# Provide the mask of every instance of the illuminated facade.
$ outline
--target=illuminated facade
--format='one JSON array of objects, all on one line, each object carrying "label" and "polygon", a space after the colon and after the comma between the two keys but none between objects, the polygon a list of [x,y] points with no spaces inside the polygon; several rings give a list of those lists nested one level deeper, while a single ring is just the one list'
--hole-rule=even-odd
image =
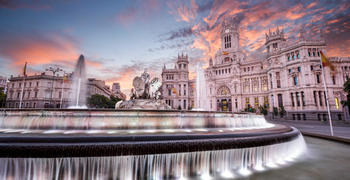
[{"label": "illuminated facade", "polygon": [[[323,77],[320,65],[320,51],[326,52],[326,43],[322,38],[318,40],[310,40],[306,39],[302,36],[296,41],[291,42],[286,39],[283,31],[278,28],[273,32],[269,31],[266,35],[265,47],[267,55],[261,59],[249,59],[240,47],[238,27],[232,19],[227,19],[222,23],[221,38],[221,47],[217,52],[214,58],[209,60],[209,66],[205,71],[207,90],[207,96],[210,104],[207,110],[214,111],[220,111],[241,112],[250,107],[258,110],[260,105],[267,107],[269,112],[273,112],[273,107],[279,108],[282,107],[287,111],[286,118],[289,119],[300,120],[313,119],[322,121],[328,119],[327,114],[327,109],[323,81]],[[346,96],[343,90],[343,85],[350,75],[350,58],[330,57],[329,60],[332,61],[336,69],[336,72],[330,72],[329,68],[325,68],[325,76],[328,92],[330,107],[333,119],[338,120],[344,120],[345,111],[340,102],[346,98]],[[163,78],[163,82],[172,82],[173,86],[177,87],[177,79],[167,80],[164,76],[171,72],[175,74],[180,68],[176,68],[171,70],[163,69]],[[184,79],[183,83],[187,85],[188,79]],[[173,93],[172,98],[174,99],[179,98]],[[193,99],[193,95],[185,98]],[[162,90],[166,93],[166,89]]]}]

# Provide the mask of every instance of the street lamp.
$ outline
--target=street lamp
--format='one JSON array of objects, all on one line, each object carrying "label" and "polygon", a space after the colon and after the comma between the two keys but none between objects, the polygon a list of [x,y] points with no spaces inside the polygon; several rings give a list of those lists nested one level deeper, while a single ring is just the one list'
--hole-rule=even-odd
[{"label": "street lamp", "polygon": [[45,70],[47,71],[51,71],[53,74],[53,81],[52,85],[51,96],[50,107],[54,106],[53,105],[53,91],[55,79],[55,74],[60,71],[64,71],[60,68],[58,67],[51,67],[50,65],[50,67]]}]

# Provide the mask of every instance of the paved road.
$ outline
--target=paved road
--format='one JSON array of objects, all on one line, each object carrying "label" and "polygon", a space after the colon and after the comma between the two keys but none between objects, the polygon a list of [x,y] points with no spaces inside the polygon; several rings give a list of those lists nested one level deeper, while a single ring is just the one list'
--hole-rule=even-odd
[{"label": "paved road", "polygon": [[[294,122],[288,121],[271,121],[272,123],[283,124],[296,127],[297,128],[301,131],[304,132],[318,133],[319,134],[330,135],[330,129],[329,125],[324,124],[312,123],[307,123],[298,121]],[[345,124],[341,126],[337,126],[333,127],[334,136],[336,136],[350,139],[350,125],[347,125]]]}]

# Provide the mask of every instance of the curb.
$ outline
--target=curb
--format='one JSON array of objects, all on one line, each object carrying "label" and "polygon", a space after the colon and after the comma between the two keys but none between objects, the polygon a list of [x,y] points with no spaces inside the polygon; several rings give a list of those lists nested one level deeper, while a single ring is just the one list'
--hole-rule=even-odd
[{"label": "curb", "polygon": [[350,144],[350,139],[341,137],[333,136],[326,135],[322,134],[314,133],[302,131],[299,131],[303,134],[302,135],[316,138],[323,139],[324,139],[337,142],[346,144]]}]

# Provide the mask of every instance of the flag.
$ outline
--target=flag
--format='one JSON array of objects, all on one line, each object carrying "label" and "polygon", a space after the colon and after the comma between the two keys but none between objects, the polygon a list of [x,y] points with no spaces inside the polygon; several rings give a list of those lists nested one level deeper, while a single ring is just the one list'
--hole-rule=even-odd
[{"label": "flag", "polygon": [[225,51],[223,51],[222,54],[224,55],[228,55],[229,53]]},{"label": "flag", "polygon": [[68,82],[68,77],[65,75],[64,74],[63,81],[64,82]]},{"label": "flag", "polygon": [[176,90],[173,86],[172,91],[174,94],[177,94]]},{"label": "flag", "polygon": [[324,67],[329,66],[329,67],[331,70],[332,71],[336,70],[335,69],[334,65],[330,62],[322,52],[323,51],[320,51],[321,55],[322,66]]},{"label": "flag", "polygon": [[26,76],[26,73],[27,63],[26,61],[23,69],[23,75]]}]

